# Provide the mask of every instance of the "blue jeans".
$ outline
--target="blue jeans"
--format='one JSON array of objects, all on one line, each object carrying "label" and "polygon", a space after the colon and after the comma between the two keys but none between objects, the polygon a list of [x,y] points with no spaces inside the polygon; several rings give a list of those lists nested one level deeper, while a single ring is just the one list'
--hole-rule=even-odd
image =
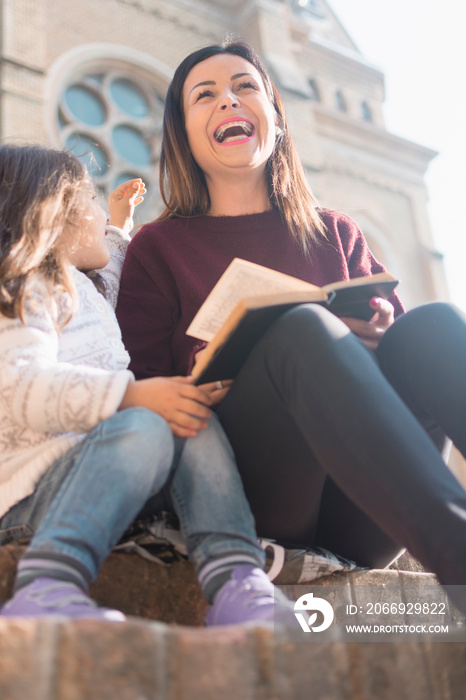
[{"label": "blue jeans", "polygon": [[175,510],[187,540],[188,552],[199,569],[212,557],[232,550],[252,552],[261,563],[264,555],[257,542],[253,518],[246,500],[231,449],[215,416],[210,419],[208,428],[189,440],[175,440],[167,423],[157,414],[142,408],[132,408],[117,413],[92,430],[84,440],[61,456],[40,480],[33,494],[19,502],[0,519],[0,544],[23,537],[33,536],[27,552],[58,553],[78,561],[89,573],[89,581],[94,580],[104,560],[128,527],[142,511],[147,515],[171,508]]}]

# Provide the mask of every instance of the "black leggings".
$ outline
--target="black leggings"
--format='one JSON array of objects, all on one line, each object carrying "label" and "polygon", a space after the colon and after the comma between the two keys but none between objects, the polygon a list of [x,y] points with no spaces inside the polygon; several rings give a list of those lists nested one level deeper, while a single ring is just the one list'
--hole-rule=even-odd
[{"label": "black leggings", "polygon": [[285,543],[302,545],[317,544],[372,568],[387,566],[405,546],[429,571],[434,571],[443,584],[466,584],[466,492],[445,465],[440,453],[447,434],[466,456],[466,320],[460,311],[444,303],[423,305],[403,316],[386,332],[375,354],[369,351],[348,328],[328,311],[316,305],[300,306],[289,312],[271,328],[254,349],[218,410],[219,416],[233,446],[259,535]]}]

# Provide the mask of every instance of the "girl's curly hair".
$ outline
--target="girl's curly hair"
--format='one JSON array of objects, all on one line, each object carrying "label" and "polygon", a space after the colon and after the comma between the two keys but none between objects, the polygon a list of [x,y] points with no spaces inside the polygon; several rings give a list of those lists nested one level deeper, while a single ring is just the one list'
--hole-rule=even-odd
[{"label": "girl's curly hair", "polygon": [[78,222],[81,213],[80,206],[84,184],[89,182],[88,174],[83,164],[74,156],[67,152],[35,146],[1,145],[0,150],[0,312],[10,318],[19,318],[24,321],[24,305],[29,291],[38,277],[43,278],[53,294],[58,287],[68,292],[74,302],[75,290],[70,271],[57,244],[64,227]]}]

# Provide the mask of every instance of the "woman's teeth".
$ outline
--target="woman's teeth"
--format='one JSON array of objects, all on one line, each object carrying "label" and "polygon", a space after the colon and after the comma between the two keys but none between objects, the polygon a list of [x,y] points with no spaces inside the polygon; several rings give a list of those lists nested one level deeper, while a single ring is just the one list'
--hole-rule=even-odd
[{"label": "woman's teeth", "polygon": [[228,122],[222,125],[215,131],[214,136],[215,140],[220,143],[234,141],[248,137],[253,133],[254,127],[249,121],[237,120],[239,121]]}]

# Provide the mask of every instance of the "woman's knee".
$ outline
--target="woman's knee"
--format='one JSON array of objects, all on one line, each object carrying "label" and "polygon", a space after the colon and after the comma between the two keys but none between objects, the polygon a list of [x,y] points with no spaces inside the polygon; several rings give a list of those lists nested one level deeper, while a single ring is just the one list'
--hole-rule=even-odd
[{"label": "woman's knee", "polygon": [[427,333],[434,334],[443,328],[458,324],[463,325],[465,321],[465,316],[458,308],[451,304],[444,302],[433,302],[413,308],[405,314],[398,318],[389,333],[396,332],[423,334]]},{"label": "woman's knee", "polygon": [[296,307],[283,315],[264,336],[263,343],[269,353],[290,356],[297,352],[301,355],[303,348],[311,360],[312,353],[318,356],[325,355],[335,342],[350,335],[349,328],[338,318],[325,308],[317,304],[304,304]]},{"label": "woman's knee", "polygon": [[379,360],[383,362],[391,360],[392,356],[401,357],[406,360],[412,356],[417,363],[422,355],[436,357],[444,353],[447,344],[451,342],[456,345],[466,347],[466,317],[458,308],[451,304],[443,302],[434,302],[414,308],[398,318],[385,334],[380,343],[377,352]]}]

